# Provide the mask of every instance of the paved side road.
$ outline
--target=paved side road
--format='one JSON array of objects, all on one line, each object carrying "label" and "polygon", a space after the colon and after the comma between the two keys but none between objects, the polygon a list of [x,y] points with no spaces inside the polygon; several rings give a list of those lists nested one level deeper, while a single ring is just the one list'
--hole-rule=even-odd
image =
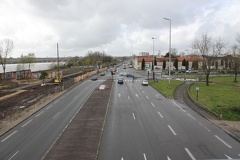
[{"label": "paved side road", "polygon": [[192,101],[188,94],[188,90],[189,86],[194,82],[187,82],[177,87],[174,93],[174,100],[180,103],[181,103],[185,104],[189,106],[197,112],[206,118],[217,126],[223,130],[236,140],[239,142],[240,142],[240,121],[229,121],[219,120],[212,114],[203,109],[202,107]]},{"label": "paved side road", "polygon": [[59,160],[66,159],[77,160],[81,159],[88,160],[93,160],[97,157],[101,139],[103,129],[107,112],[112,85],[112,80],[108,80],[103,83],[106,84],[110,87],[106,90],[95,90],[85,103],[83,105],[80,110],[75,116],[61,135],[56,141],[55,143],[49,151],[45,156],[44,159]]}]

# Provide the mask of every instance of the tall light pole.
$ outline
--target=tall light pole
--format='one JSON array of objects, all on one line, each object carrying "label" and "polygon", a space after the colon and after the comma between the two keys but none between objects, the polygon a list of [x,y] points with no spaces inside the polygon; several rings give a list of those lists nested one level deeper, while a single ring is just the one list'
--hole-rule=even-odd
[{"label": "tall light pole", "polygon": [[170,68],[171,58],[171,19],[167,18],[162,18],[165,20],[169,20],[170,24],[170,29],[169,42],[169,77],[168,88],[170,88],[170,80],[171,72],[170,74],[171,71],[170,70],[171,66]]},{"label": "tall light pole", "polygon": [[158,39],[153,37],[152,36],[153,42],[153,53],[152,60],[153,58],[152,62],[153,76],[153,81],[155,79],[154,70],[154,39]]}]

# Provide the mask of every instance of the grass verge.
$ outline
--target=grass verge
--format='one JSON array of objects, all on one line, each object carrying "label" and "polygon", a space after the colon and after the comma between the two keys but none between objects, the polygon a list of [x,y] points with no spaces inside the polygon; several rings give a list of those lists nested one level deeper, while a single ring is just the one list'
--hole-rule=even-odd
[{"label": "grass verge", "polygon": [[153,80],[149,80],[149,84],[152,86],[164,95],[165,97],[172,98],[173,96],[174,91],[176,87],[185,82],[181,81],[173,80],[170,81],[170,87],[168,87],[169,85],[168,86],[169,81],[166,79],[160,79],[162,80],[158,80],[158,82],[154,82]]},{"label": "grass verge", "polygon": [[[207,87],[205,82],[197,82],[193,85],[190,88],[190,94],[193,98],[217,113],[222,114],[222,118],[226,120],[235,120],[239,121],[240,119],[240,97],[239,99],[240,91],[239,82],[233,82],[233,77],[211,77],[209,81],[214,82],[216,83],[209,83],[211,84]],[[197,99],[197,94],[196,87],[199,87],[198,95]],[[220,83],[222,84],[217,84]]]}]

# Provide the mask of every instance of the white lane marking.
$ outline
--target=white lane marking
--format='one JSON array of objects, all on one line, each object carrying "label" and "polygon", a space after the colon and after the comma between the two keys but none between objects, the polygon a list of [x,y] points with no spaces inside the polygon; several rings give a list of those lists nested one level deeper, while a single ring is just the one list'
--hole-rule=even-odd
[{"label": "white lane marking", "polygon": [[15,131],[9,135],[0,142],[3,142],[12,136],[16,133],[18,132],[16,131]]},{"label": "white lane marking", "polygon": [[137,99],[138,97],[138,95],[136,94]]},{"label": "white lane marking", "polygon": [[135,115],[136,114],[132,113],[134,121],[136,119],[135,116]]},{"label": "white lane marking", "polygon": [[240,156],[240,154],[237,155]]},{"label": "white lane marking", "polygon": [[198,123],[208,131],[210,132],[211,130],[206,127],[206,126],[201,123]]},{"label": "white lane marking", "polygon": [[170,125],[168,125],[169,128],[173,134],[173,135],[177,135],[175,131],[174,131]]},{"label": "white lane marking", "polygon": [[224,154],[228,159],[232,159],[232,158],[225,154]]},{"label": "white lane marking", "polygon": [[9,159],[10,160],[15,156],[17,155],[19,151],[16,152],[16,153],[12,155]]},{"label": "white lane marking", "polygon": [[[140,89],[142,89],[141,86]],[[139,85],[139,84],[138,83],[138,85]]]},{"label": "white lane marking", "polygon": [[191,117],[192,119],[196,120],[191,114],[187,113],[187,115]]},{"label": "white lane marking", "polygon": [[146,96],[147,99],[150,99],[148,98],[150,97]]},{"label": "white lane marking", "polygon": [[159,94],[157,94],[156,97],[159,97]]},{"label": "white lane marking", "polygon": [[158,113],[161,118],[163,118],[162,114],[159,112]]},{"label": "white lane marking", "polygon": [[127,86],[126,89],[127,91]]},{"label": "white lane marking", "polygon": [[147,160],[146,154],[144,153],[143,152],[144,160]]},{"label": "white lane marking", "polygon": [[41,112],[34,117],[36,117],[40,116],[43,112],[44,111]]},{"label": "white lane marking", "polygon": [[144,93],[146,92],[142,91],[143,94],[146,94]]},{"label": "white lane marking", "polygon": [[188,148],[184,148],[185,150],[191,158],[193,160],[197,160],[195,158],[189,150]]},{"label": "white lane marking", "polygon": [[58,100],[57,100],[53,103],[55,104],[60,101]]},{"label": "white lane marking", "polygon": [[50,105],[50,106],[46,108],[47,110],[54,105]]},{"label": "white lane marking", "polygon": [[231,146],[219,137],[216,135],[214,136],[219,140],[225,145],[229,148],[233,148]]},{"label": "white lane marking", "polygon": [[53,119],[57,117],[60,113],[59,111],[53,118]]},{"label": "white lane marking", "polygon": [[122,94],[118,94],[119,98],[121,95]]},{"label": "white lane marking", "polygon": [[168,157],[167,155],[167,160],[172,160]]},{"label": "white lane marking", "polygon": [[30,119],[30,120],[21,126],[22,127],[24,127],[32,121],[34,119]]},{"label": "white lane marking", "polygon": [[156,106],[151,102],[151,104],[154,108]]},{"label": "white lane marking", "polygon": [[130,99],[130,97],[128,96],[129,101]]},{"label": "white lane marking", "polygon": [[122,156],[121,160],[124,160]]},{"label": "white lane marking", "polygon": [[185,110],[175,103],[175,101],[172,101],[176,106],[184,112],[187,112]]}]

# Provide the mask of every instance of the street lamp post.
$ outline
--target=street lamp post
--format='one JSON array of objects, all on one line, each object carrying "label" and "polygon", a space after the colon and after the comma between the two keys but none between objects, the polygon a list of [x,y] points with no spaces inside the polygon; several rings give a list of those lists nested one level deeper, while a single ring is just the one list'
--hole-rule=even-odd
[{"label": "street lamp post", "polygon": [[154,39],[157,39],[153,37],[152,36],[153,42],[153,53],[152,60],[153,58],[152,63],[153,77],[153,81],[155,79],[154,66]]},{"label": "street lamp post", "polygon": [[164,18],[162,19],[169,20],[170,24],[170,29],[169,42],[169,77],[168,88],[170,88],[170,78],[171,74],[170,71],[171,65],[170,67],[171,59],[171,19],[167,18]]}]

